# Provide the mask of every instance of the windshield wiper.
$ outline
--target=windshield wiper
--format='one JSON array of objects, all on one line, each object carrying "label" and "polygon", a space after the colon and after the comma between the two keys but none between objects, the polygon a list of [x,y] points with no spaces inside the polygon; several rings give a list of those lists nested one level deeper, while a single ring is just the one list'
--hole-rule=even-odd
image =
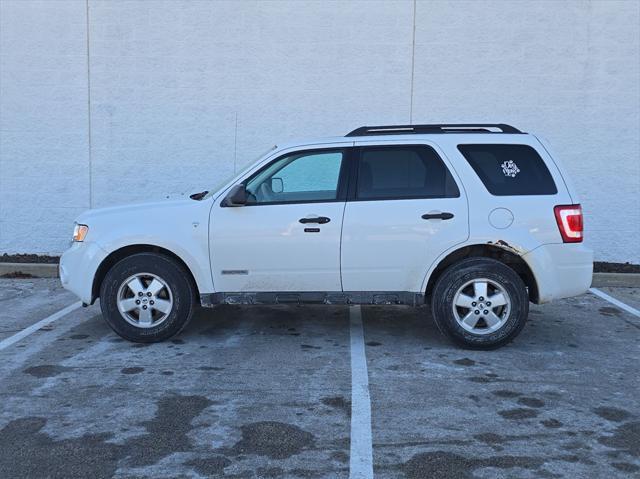
[{"label": "windshield wiper", "polygon": [[209,190],[206,190],[204,191],[190,195],[190,198],[194,200],[202,200],[203,197],[207,195],[208,191]]}]

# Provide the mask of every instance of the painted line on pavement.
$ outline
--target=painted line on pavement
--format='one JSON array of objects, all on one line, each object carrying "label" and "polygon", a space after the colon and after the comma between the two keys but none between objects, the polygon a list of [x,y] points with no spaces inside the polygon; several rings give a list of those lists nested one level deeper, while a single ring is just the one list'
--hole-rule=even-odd
[{"label": "painted line on pavement", "polygon": [[633,315],[640,318],[640,311],[618,300],[595,288],[590,288],[589,291],[593,294],[603,299]]},{"label": "painted line on pavement", "polygon": [[35,332],[47,325],[52,323],[68,314],[69,313],[81,307],[82,303],[80,302],[76,302],[51,315],[46,318],[41,320],[36,323],[5,339],[0,342],[0,351],[12,345]]},{"label": "painted line on pavement", "polygon": [[350,330],[351,372],[352,379],[351,390],[351,421],[350,444],[350,479],[373,479],[373,466],[371,420],[371,406],[369,390],[368,375],[361,310],[360,305],[350,307]]}]

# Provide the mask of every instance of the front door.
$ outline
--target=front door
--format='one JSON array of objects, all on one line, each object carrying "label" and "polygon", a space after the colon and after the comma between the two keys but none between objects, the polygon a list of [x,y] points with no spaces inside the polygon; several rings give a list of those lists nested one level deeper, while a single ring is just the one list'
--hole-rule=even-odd
[{"label": "front door", "polygon": [[341,291],[340,264],[340,238],[346,194],[346,148],[333,148],[300,151],[283,155],[242,181],[246,187],[249,199],[244,207],[221,207],[219,197],[212,210],[210,225],[210,249],[214,286],[217,292]]},{"label": "front door", "polygon": [[468,210],[463,188],[459,187],[444,161],[432,146],[424,144],[401,145],[397,144],[371,145],[366,142],[359,142],[355,152],[357,158],[356,181],[345,209],[341,254],[343,291],[404,291],[419,292],[427,270],[440,254],[455,245],[464,242],[468,237]]}]

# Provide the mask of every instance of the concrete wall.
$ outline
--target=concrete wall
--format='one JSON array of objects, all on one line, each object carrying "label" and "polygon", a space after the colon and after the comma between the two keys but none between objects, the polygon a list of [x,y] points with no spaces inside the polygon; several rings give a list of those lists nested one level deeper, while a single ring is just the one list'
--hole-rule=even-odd
[{"label": "concrete wall", "polygon": [[636,1],[580,1],[560,2],[480,1],[310,2],[108,1],[88,0],[35,1],[0,0],[0,252],[60,253],[68,243],[72,221],[81,210],[207,188],[275,143],[306,136],[341,135],[361,124],[423,122],[507,122],[546,137],[572,174],[587,215],[587,236],[599,260],[640,262],[640,3]]}]

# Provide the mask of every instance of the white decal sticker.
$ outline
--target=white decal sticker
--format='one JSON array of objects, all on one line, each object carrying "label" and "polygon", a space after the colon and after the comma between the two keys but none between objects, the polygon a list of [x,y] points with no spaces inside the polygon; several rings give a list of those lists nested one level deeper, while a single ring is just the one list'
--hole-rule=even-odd
[{"label": "white decal sticker", "polygon": [[517,166],[512,160],[509,160],[502,163],[502,169],[505,176],[514,177],[520,172],[520,170]]}]

